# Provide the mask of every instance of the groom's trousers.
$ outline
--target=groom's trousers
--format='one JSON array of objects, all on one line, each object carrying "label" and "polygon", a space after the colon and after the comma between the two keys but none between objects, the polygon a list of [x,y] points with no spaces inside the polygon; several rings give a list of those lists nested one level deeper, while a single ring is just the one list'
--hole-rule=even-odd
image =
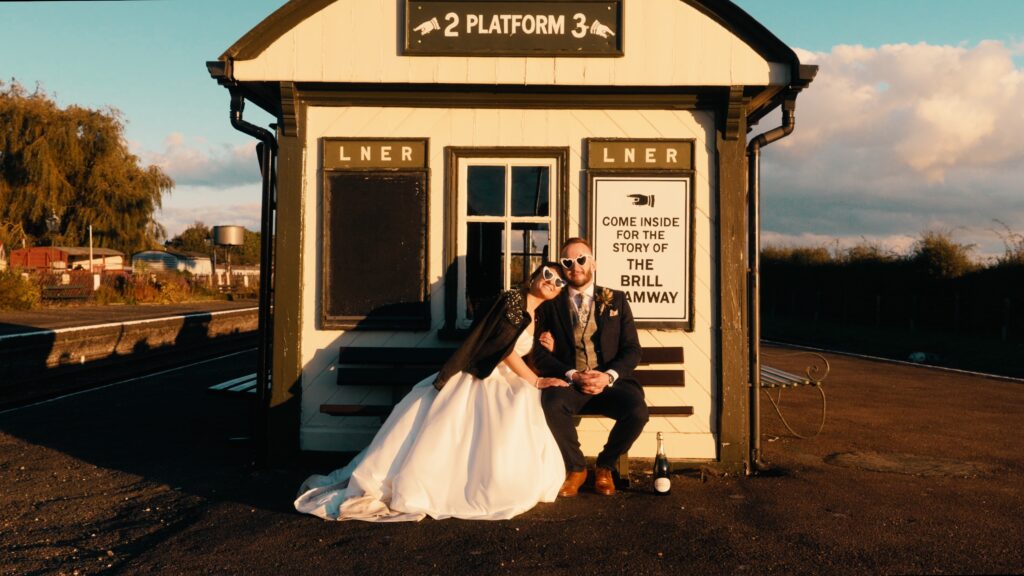
[{"label": "groom's trousers", "polygon": [[635,382],[623,380],[595,395],[584,394],[573,387],[554,387],[542,389],[542,405],[548,425],[559,447],[568,472],[585,470],[586,462],[580,446],[575,425],[576,416],[582,414],[600,414],[616,421],[610,433],[607,442],[597,458],[597,466],[615,470],[620,454],[626,453],[639,436],[649,419],[648,411],[642,390]]}]

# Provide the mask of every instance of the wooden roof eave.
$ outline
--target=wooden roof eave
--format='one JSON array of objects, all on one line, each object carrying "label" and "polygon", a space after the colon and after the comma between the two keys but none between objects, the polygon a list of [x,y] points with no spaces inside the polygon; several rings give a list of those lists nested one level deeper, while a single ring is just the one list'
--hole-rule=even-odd
[{"label": "wooden roof eave", "polygon": [[776,85],[754,88],[748,87],[747,94],[751,99],[747,108],[747,119],[748,129],[753,126],[774,109],[784,104],[787,99],[795,99],[797,95],[811,83],[815,77],[819,66],[799,64],[791,82],[787,85]]},{"label": "wooden roof eave", "polygon": [[211,77],[230,91],[240,93],[247,100],[255,104],[276,118],[280,119],[282,115],[281,90],[280,83],[272,81],[239,81],[234,79],[232,68],[233,60],[229,59],[223,59],[207,62],[207,68]]}]

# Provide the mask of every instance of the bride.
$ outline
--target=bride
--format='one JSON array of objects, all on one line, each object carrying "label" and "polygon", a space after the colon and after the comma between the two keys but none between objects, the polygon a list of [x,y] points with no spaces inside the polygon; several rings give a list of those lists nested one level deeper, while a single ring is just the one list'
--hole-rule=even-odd
[{"label": "bride", "polygon": [[369,446],[359,453],[348,465],[326,476],[314,475],[305,480],[294,503],[296,510],[329,520],[416,521],[426,517],[495,520],[508,519],[533,507],[538,502],[553,502],[565,478],[565,467],[558,447],[546,423],[540,400],[541,388],[569,385],[562,379],[538,377],[524,359],[532,348],[536,326],[535,311],[541,302],[555,298],[565,285],[560,264],[548,262],[534,270],[525,288],[506,291],[437,374],[421,381],[397,404]]}]

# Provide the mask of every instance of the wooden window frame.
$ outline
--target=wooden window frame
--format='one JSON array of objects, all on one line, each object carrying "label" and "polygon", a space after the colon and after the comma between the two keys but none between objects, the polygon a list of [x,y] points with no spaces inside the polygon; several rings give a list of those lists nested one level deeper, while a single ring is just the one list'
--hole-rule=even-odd
[{"label": "wooden window frame", "polygon": [[554,234],[549,234],[549,251],[556,249],[567,237],[569,222],[569,147],[458,147],[450,146],[445,148],[445,187],[444,248],[445,322],[438,335],[443,339],[462,339],[469,331],[458,325],[459,264],[460,255],[458,250],[459,226],[463,219],[459,211],[459,161],[466,159],[503,158],[511,160],[534,159],[554,160],[556,171],[552,184],[555,203],[551,208],[550,217],[555,224]]}]

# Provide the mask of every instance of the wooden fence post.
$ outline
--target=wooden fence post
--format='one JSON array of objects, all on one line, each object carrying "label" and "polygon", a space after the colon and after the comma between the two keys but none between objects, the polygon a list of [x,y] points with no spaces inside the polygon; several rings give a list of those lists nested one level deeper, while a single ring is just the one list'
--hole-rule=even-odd
[{"label": "wooden fence post", "polygon": [[1003,299],[1003,311],[1002,338],[1004,342],[1008,340],[1011,308],[1011,304],[1010,299],[1007,297]]}]

